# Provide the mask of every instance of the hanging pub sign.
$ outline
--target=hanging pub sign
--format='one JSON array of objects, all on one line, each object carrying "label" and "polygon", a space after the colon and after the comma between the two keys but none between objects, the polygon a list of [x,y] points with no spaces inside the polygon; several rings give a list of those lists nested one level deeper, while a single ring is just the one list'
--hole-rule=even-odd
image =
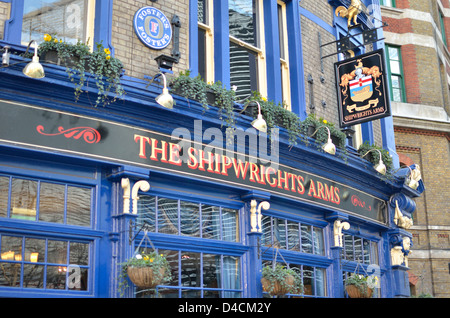
[{"label": "hanging pub sign", "polygon": [[390,116],[391,115],[389,99],[387,94],[386,69],[384,63],[384,51],[382,49],[349,59],[335,63],[336,83],[338,99],[339,119],[339,123],[341,128]]},{"label": "hanging pub sign", "polygon": [[147,46],[156,50],[160,50],[168,46],[172,38],[172,28],[169,19],[158,9],[151,7],[143,7],[136,12],[134,18],[134,22],[133,22],[135,31],[139,39]]}]

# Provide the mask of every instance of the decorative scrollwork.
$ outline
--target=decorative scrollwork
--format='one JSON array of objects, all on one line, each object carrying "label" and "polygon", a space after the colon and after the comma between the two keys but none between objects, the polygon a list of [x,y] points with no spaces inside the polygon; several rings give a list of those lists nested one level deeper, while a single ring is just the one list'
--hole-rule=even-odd
[{"label": "decorative scrollwork", "polygon": [[68,129],[64,129],[64,127],[60,126],[57,133],[45,133],[43,125],[38,125],[36,128],[37,132],[45,136],[55,136],[62,135],[66,138],[72,138],[77,140],[83,137],[84,141],[90,144],[97,143],[101,140],[101,135],[98,130],[91,127],[76,127]]}]

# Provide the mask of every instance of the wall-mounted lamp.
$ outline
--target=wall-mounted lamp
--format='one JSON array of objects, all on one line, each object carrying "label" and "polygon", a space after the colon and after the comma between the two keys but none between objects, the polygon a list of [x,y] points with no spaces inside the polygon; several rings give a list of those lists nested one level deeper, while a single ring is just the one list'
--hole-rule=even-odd
[{"label": "wall-mounted lamp", "polygon": [[336,151],[336,148],[331,139],[330,132],[329,128],[325,126],[320,126],[310,137],[314,136],[318,130],[322,128],[326,128],[328,133],[328,139],[326,143],[322,146],[322,149],[326,152],[332,155],[335,155]]},{"label": "wall-mounted lamp", "polygon": [[379,163],[374,165],[374,169],[378,172],[384,175],[386,174],[386,167],[382,160],[382,156],[380,150],[376,149],[372,149],[368,151],[362,156],[362,158],[366,156],[366,155],[372,151],[377,151],[379,154]]},{"label": "wall-mounted lamp", "polygon": [[177,63],[177,59],[163,54],[164,55],[160,55],[154,59],[158,62],[158,67],[162,70],[168,71],[168,72],[172,71],[173,65],[175,63]]},{"label": "wall-mounted lamp", "polygon": [[[32,42],[36,43],[34,55],[31,62],[30,62],[24,67],[23,72],[26,76],[33,78],[38,79],[45,77],[45,73],[43,67],[39,62],[39,58],[37,54],[38,49],[38,45],[35,40],[31,40],[28,45],[25,54],[29,52],[28,51]],[[10,65],[10,57],[9,46],[4,46],[5,51],[2,56],[2,68],[8,67],[14,65],[26,62],[24,61],[17,62]]]},{"label": "wall-mounted lamp", "polygon": [[159,73],[155,76],[154,76],[150,83],[145,87],[148,88],[158,76],[162,76],[163,78],[163,89],[162,93],[155,98],[155,101],[162,106],[169,109],[172,109],[174,103],[173,98],[169,93],[166,83],[166,78],[164,74],[163,73]]},{"label": "wall-mounted lamp", "polygon": [[39,58],[37,54],[38,49],[38,45],[36,41],[35,40],[31,40],[28,45],[26,52],[27,53],[29,49],[32,42],[35,42],[36,46],[35,47],[35,52],[31,62],[27,64],[23,70],[23,73],[27,76],[33,78],[39,79],[44,77],[45,73],[43,67],[39,62]]},{"label": "wall-mounted lamp", "polygon": [[4,66],[8,66],[10,63],[10,53],[9,51],[10,47],[8,46],[6,46],[4,47],[5,51],[2,56],[2,65]]},{"label": "wall-mounted lamp", "polygon": [[259,103],[257,101],[253,101],[258,104],[258,114],[256,119],[252,121],[251,125],[256,129],[263,132],[267,132],[267,124],[265,120],[263,119],[261,111],[261,107]]}]

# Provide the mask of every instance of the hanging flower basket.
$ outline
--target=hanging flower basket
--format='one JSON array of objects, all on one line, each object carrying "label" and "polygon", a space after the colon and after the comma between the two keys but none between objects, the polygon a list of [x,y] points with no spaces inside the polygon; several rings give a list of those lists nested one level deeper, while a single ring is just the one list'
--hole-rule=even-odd
[{"label": "hanging flower basket", "polygon": [[355,285],[347,285],[346,288],[346,290],[350,298],[370,298],[372,297],[373,289],[370,288],[366,286],[364,287],[359,287]]},{"label": "hanging flower basket", "polygon": [[134,267],[130,266],[132,267],[127,267],[127,274],[130,279],[137,287],[145,289],[150,289],[155,287],[161,283],[164,277],[165,272],[165,268],[159,268],[159,275],[155,275],[153,268],[147,267]]},{"label": "hanging flower basket", "polygon": [[351,274],[347,279],[345,283],[345,285],[346,291],[350,298],[371,298],[373,293],[373,289],[369,287],[368,278],[368,277],[361,275],[355,274]]},{"label": "hanging flower basket", "polygon": [[279,296],[287,294],[299,294],[302,292],[303,288],[301,277],[299,273],[291,269],[289,269],[281,265],[277,264],[275,267],[271,266],[266,266],[263,268],[261,281],[262,285],[264,291],[268,293],[272,296]]},{"label": "hanging flower basket", "polygon": [[127,260],[127,262],[121,264],[122,268],[119,284],[119,290],[121,297],[125,289],[129,286],[127,278],[137,287],[143,289],[152,289],[159,285],[169,282],[171,279],[171,272],[169,263],[163,254],[158,254],[154,251],[148,254],[144,253],[138,254]]},{"label": "hanging flower basket", "polygon": [[294,288],[294,284],[295,278],[291,275],[289,275],[285,277],[283,281],[270,281],[266,278],[262,278],[261,281],[263,288],[264,291],[269,292],[270,295],[275,296],[279,296],[284,295],[291,292],[289,291]]}]

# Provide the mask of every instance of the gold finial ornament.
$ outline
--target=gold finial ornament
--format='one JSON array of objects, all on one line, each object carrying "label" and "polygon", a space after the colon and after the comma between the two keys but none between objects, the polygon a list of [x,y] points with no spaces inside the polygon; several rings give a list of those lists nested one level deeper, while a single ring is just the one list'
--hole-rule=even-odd
[{"label": "gold finial ornament", "polygon": [[346,18],[348,22],[348,26],[350,29],[352,20],[354,25],[357,25],[357,17],[358,15],[361,11],[363,7],[362,6],[361,0],[351,0],[351,5],[347,8],[343,6],[338,6],[335,11],[336,16],[340,16]]}]

